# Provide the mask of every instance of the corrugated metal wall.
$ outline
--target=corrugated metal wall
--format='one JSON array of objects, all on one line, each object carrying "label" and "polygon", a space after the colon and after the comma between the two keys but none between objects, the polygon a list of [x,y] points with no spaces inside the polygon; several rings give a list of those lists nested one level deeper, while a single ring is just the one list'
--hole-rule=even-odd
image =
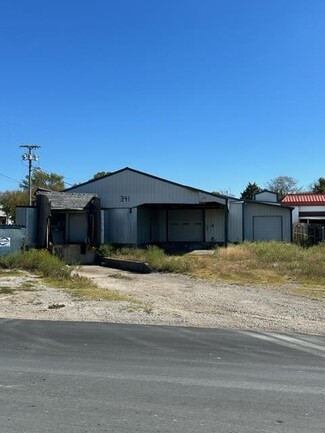
[{"label": "corrugated metal wall", "polygon": [[225,242],[225,211],[222,209],[206,209],[205,214],[205,242],[214,242],[221,243]]},{"label": "corrugated metal wall", "polygon": [[255,194],[255,199],[256,201],[269,202],[277,202],[278,197],[276,193],[269,191],[262,191],[262,192]]},{"label": "corrugated metal wall", "polygon": [[87,214],[84,212],[75,213],[71,212],[66,214],[67,222],[67,243],[87,243],[87,238],[88,232],[87,234],[88,225]]},{"label": "corrugated metal wall", "polygon": [[[282,225],[281,229],[282,231],[282,239],[278,239],[286,242],[290,242],[292,234],[291,233],[292,226],[291,225],[291,210],[278,206],[271,206],[267,205],[250,203],[246,203],[244,206],[244,239],[249,241],[253,241],[258,239],[254,239],[254,217],[281,217]],[[270,225],[266,224],[264,229],[265,233],[265,240],[270,240],[270,235],[267,230],[270,230]],[[259,228],[259,232],[261,237],[261,228]],[[267,222],[266,218],[264,221]]]},{"label": "corrugated metal wall", "polygon": [[104,243],[114,243],[137,244],[137,209],[108,209],[104,211]]},{"label": "corrugated metal wall", "polygon": [[282,216],[253,216],[253,241],[283,241],[283,231]]},{"label": "corrugated metal wall", "polygon": [[127,170],[83,185],[77,186],[70,190],[73,192],[81,192],[96,193],[101,199],[101,204],[103,208],[125,208],[136,207],[143,204],[161,204],[165,203],[172,204],[177,204],[181,203],[188,204],[197,204],[201,202],[214,201],[221,204],[225,204],[225,199],[207,194],[203,194],[200,191],[168,182],[147,175]]},{"label": "corrugated metal wall", "polygon": [[243,241],[243,202],[239,201],[230,201],[229,204],[228,227],[228,238],[229,242],[237,243]]},{"label": "corrugated metal wall", "polygon": [[21,226],[15,225],[0,225],[0,255],[5,255],[11,253],[22,251],[26,245],[25,242],[26,228]]},{"label": "corrugated metal wall", "polygon": [[168,210],[168,241],[173,242],[204,242],[204,213],[202,209],[189,209],[187,210]]},{"label": "corrugated metal wall", "polygon": [[26,226],[26,235],[25,240],[26,246],[33,247],[37,246],[37,207],[26,207],[20,206],[22,207],[16,207],[16,221],[17,225]]}]

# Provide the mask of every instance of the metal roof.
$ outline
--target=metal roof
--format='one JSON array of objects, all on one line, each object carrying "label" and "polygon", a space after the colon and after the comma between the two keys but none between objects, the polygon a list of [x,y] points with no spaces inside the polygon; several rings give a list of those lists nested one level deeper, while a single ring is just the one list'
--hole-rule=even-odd
[{"label": "metal roof", "polygon": [[299,193],[295,194],[289,194],[282,199],[282,204],[292,206],[325,206],[325,194],[303,193]]}]

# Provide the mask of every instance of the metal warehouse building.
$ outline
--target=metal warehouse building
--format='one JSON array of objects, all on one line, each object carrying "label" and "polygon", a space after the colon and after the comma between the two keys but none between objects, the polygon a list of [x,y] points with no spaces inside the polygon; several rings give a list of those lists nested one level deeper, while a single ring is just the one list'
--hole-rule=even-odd
[{"label": "metal warehouse building", "polygon": [[292,234],[291,217],[291,209],[278,203],[276,195],[267,191],[261,193],[252,201],[245,201],[204,191],[170,181],[126,167],[120,170],[107,175],[70,188],[66,191],[73,193],[88,193],[95,194],[101,199],[102,215],[102,243],[111,243],[133,245],[139,245],[152,243],[173,246],[186,243],[199,245],[208,244],[225,244],[229,242],[272,240],[290,242]]}]

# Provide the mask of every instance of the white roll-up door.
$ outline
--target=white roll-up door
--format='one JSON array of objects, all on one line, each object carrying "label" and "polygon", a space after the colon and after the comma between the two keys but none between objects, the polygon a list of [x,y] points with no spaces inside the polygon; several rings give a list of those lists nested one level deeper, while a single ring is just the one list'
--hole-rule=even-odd
[{"label": "white roll-up door", "polygon": [[282,216],[253,216],[253,237],[254,241],[269,241],[273,240],[278,241],[283,241],[282,230]]},{"label": "white roll-up door", "polygon": [[168,210],[168,240],[171,242],[199,242],[204,241],[203,228],[204,227],[203,223],[204,219],[203,214],[203,210],[197,209],[199,210]]}]

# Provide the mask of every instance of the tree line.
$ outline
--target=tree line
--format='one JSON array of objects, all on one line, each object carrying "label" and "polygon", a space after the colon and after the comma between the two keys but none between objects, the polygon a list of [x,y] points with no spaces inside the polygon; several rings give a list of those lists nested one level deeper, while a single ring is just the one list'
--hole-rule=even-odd
[{"label": "tree line", "polygon": [[[29,206],[29,177],[28,175],[20,182],[18,190],[0,192],[0,206],[8,218],[14,221],[17,206]],[[63,191],[65,188],[64,176],[54,173],[46,173],[45,171],[38,169],[34,169],[31,176],[32,194],[35,197],[36,190],[59,191]],[[95,174],[92,179],[97,179],[105,176],[109,174],[109,172],[100,171]]]},{"label": "tree line", "polygon": [[[267,183],[265,188],[260,187],[256,182],[248,182],[247,186],[242,192],[240,198],[248,200],[253,199],[255,194],[267,189],[278,194],[279,200],[288,194],[302,192],[298,185],[298,181],[291,177],[287,176],[278,176]],[[15,212],[16,206],[29,206],[29,178],[27,175],[19,185],[20,190],[0,192],[0,205],[8,218],[15,221]],[[55,173],[47,173],[36,168],[31,175],[32,194],[35,196],[36,191],[40,189],[52,191],[63,191],[65,188],[64,177]],[[325,177],[320,177],[311,184],[307,192],[314,193],[325,193]],[[110,172],[100,171],[95,174],[91,180],[100,178],[110,174]]]},{"label": "tree line", "polygon": [[[266,189],[267,190],[277,193],[280,200],[289,194],[298,193],[303,191],[298,185],[298,181],[292,177],[286,176],[279,176],[272,179],[266,184],[266,188],[262,188],[255,183],[257,182],[249,182],[248,184],[241,194],[241,198],[249,200],[254,198],[254,195]],[[303,192],[307,193],[325,193],[325,177],[320,177],[311,184],[308,190]]]}]

